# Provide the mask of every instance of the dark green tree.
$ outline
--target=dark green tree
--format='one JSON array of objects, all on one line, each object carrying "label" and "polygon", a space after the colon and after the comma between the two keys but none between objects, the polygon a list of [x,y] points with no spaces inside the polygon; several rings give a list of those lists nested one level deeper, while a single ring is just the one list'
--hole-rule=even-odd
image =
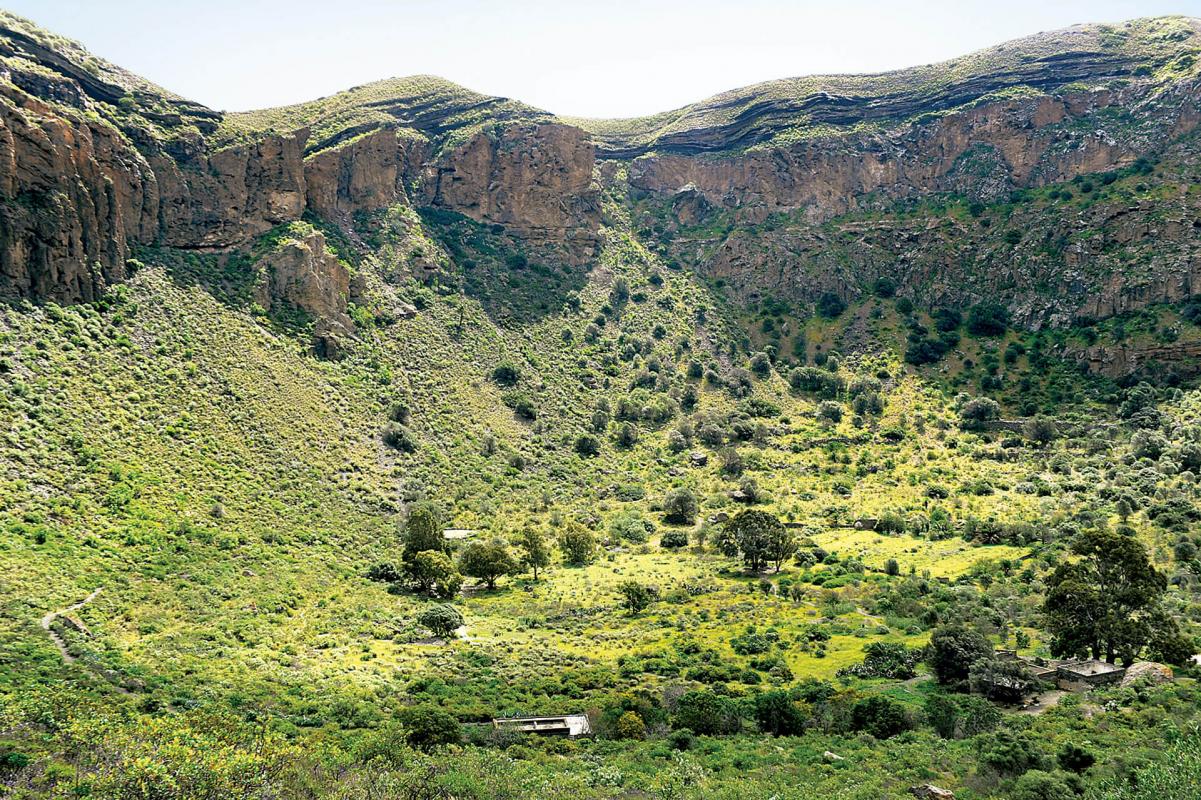
[{"label": "dark green tree", "polygon": [[1058,657],[1075,657],[1087,654],[1112,663],[1119,658],[1129,665],[1154,638],[1177,634],[1174,621],[1158,608],[1167,587],[1167,580],[1150,562],[1145,548],[1134,536],[1107,530],[1093,530],[1078,534],[1071,547],[1076,559],[1060,563],[1047,581],[1047,593],[1043,609],[1047,628],[1051,636],[1051,652]]},{"label": "dark green tree", "polygon": [[446,598],[453,597],[461,586],[462,578],[447,555],[440,551],[427,550],[416,554],[405,564],[406,574],[412,583],[415,590]]},{"label": "dark green tree", "polygon": [[788,691],[778,690],[762,693],[754,698],[754,715],[756,724],[760,732],[777,736],[792,736],[801,735],[804,731],[807,718]]},{"label": "dark green tree", "polygon": [[1073,742],[1068,742],[1063,745],[1056,756],[1059,766],[1066,771],[1074,772],[1080,774],[1088,770],[1096,761],[1096,756],[1086,748]]},{"label": "dark green tree", "polygon": [[1009,316],[1006,308],[998,303],[985,301],[974,306],[969,310],[967,325],[969,332],[978,336],[999,336],[1007,330]]},{"label": "dark green tree", "polygon": [[816,304],[816,310],[819,315],[828,319],[834,319],[841,315],[846,309],[846,303],[836,294],[832,292],[826,292],[820,296]]},{"label": "dark green tree", "polygon": [[994,732],[982,735],[978,740],[979,758],[982,764],[1003,775],[1009,776],[1020,775],[1029,770],[1049,767],[1049,760],[1038,738],[1031,732],[1002,728]]},{"label": "dark green tree", "polygon": [[912,727],[912,722],[903,705],[884,695],[875,695],[860,700],[852,707],[851,724],[853,730],[866,732],[878,739],[890,738]]},{"label": "dark green tree", "polygon": [[515,386],[519,382],[521,377],[521,373],[519,368],[511,362],[506,361],[497,365],[493,370],[491,374],[492,380],[500,386],[509,387]]},{"label": "dark green tree", "polygon": [[582,565],[590,563],[595,559],[597,546],[596,539],[592,531],[577,522],[568,522],[559,536],[559,544],[568,563],[576,565]]},{"label": "dark green tree", "polygon": [[499,577],[516,573],[519,569],[519,564],[504,543],[497,540],[486,542],[472,542],[465,547],[459,559],[459,571],[463,574],[484,581],[489,589],[494,589]]},{"label": "dark green tree", "polygon": [[674,524],[689,525],[693,523],[699,510],[699,505],[695,496],[691,491],[685,488],[680,488],[668,492],[664,499],[663,506],[664,515],[667,522]]},{"label": "dark green tree", "polygon": [[534,580],[538,581],[538,572],[550,564],[551,551],[545,535],[541,529],[531,527],[527,527],[518,535],[517,544],[521,551],[521,564],[527,569],[532,571]]},{"label": "dark green tree", "polygon": [[959,739],[966,738],[995,729],[1002,719],[1001,713],[995,705],[981,697],[972,695],[932,694],[927,699],[925,705],[925,715],[928,722],[941,737],[949,739]]},{"label": "dark green tree", "polygon": [[461,730],[458,720],[447,712],[435,706],[429,705],[420,705],[403,709],[398,715],[400,721],[406,733],[406,741],[412,747],[428,752],[440,746],[459,743],[461,739]]},{"label": "dark green tree", "polygon": [[426,551],[446,552],[448,548],[442,533],[442,524],[441,515],[436,507],[431,503],[422,501],[416,504],[410,509],[405,525],[403,537],[404,544],[403,558],[407,563],[418,553]]},{"label": "dark green tree", "polygon": [[982,659],[991,657],[994,651],[988,640],[978,632],[960,625],[947,625],[934,630],[927,648],[926,661],[940,684],[961,688],[968,679],[972,664]]},{"label": "dark green tree", "polygon": [[620,598],[621,604],[631,615],[635,615],[644,610],[659,598],[659,591],[656,587],[643,584],[629,579],[618,585],[616,590]]},{"label": "dark green tree", "polygon": [[575,449],[578,454],[583,457],[597,456],[600,452],[600,442],[596,437],[589,434],[582,434],[575,440]]},{"label": "dark green tree", "polygon": [[428,629],[438,638],[447,639],[452,637],[456,629],[464,624],[463,617],[455,607],[449,604],[436,604],[426,608],[417,616],[416,620],[419,624]]},{"label": "dark green tree", "polygon": [[675,713],[673,719],[673,727],[680,729],[685,728],[702,735],[716,735],[737,733],[742,727],[742,714],[740,706],[736,700],[707,691],[697,690],[686,692],[677,699]]},{"label": "dark green tree", "polygon": [[732,557],[740,556],[749,569],[756,572],[760,571],[769,563],[774,564],[778,572],[781,564],[796,552],[796,536],[774,516],[764,511],[749,509],[741,512],[726,523],[717,544],[724,554]]}]

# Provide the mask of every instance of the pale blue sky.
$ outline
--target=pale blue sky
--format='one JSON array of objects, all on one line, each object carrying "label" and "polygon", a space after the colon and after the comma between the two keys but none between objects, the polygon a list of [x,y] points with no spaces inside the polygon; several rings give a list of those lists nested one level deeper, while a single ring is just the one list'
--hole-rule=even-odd
[{"label": "pale blue sky", "polygon": [[911,1],[699,0],[576,2],[569,0],[462,0],[458,2],[359,0],[204,0],[0,0],[0,6],[86,44],[91,50],[182,95],[223,110],[245,110],[308,100],[379,78],[424,73],[440,75],[482,92],[516,98],[559,114],[608,117],[638,115],[672,109],[721,91],[767,79],[815,73],[878,71],[937,61],[1023,35],[1082,22],[1112,22],[1134,17],[1174,13],[1201,16],[1201,1],[953,0]]}]

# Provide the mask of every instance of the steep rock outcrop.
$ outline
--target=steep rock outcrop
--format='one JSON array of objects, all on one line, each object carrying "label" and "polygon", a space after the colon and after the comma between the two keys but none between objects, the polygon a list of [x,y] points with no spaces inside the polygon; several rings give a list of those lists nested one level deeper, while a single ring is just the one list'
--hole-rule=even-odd
[{"label": "steep rock outcrop", "polygon": [[577,262],[593,257],[599,242],[597,234],[600,218],[599,189],[593,184],[594,144],[585,132],[569,125],[555,124],[511,125],[497,132],[479,132],[427,168],[424,186],[425,199],[430,205],[453,210],[478,221],[503,225],[535,246],[563,247]]},{"label": "steep rock outcrop", "polygon": [[305,209],[306,191],[302,153],[307,132],[302,131],[287,135],[270,135],[255,143],[209,152],[199,138],[170,153],[163,151],[151,154],[150,162],[159,183],[161,200],[159,233],[164,244],[184,248],[223,248],[240,245],[280,224],[299,219]]},{"label": "steep rock outcrop", "polygon": [[317,214],[331,220],[345,221],[355,212],[377,210],[408,199],[407,181],[419,174],[420,166],[428,158],[428,143],[423,139],[392,128],[382,128],[337,148],[321,151],[306,158],[304,165],[307,206]]},{"label": "steep rock outcrop", "polygon": [[[879,276],[894,279],[903,294],[925,306],[968,304],[987,297],[1007,303],[1016,321],[1031,327],[1068,324],[1078,317],[1102,318],[1161,302],[1177,302],[1201,292],[1201,231],[1195,221],[1201,217],[1196,199],[1176,185],[1165,185],[1157,199],[1071,204],[1017,203],[978,222],[917,205],[923,198],[941,194],[1003,204],[1016,189],[1045,186],[1127,166],[1144,156],[1164,160],[1189,175],[1200,159],[1190,135],[1198,127],[1201,84],[1189,80],[1160,93],[1135,84],[1125,89],[1023,97],[992,102],[886,133],[825,138],[780,149],[720,158],[670,155],[641,157],[630,166],[630,186],[671,206],[672,223],[660,239],[670,256],[724,282],[745,300],[768,295],[812,302],[828,291],[851,300],[867,292]],[[687,230],[699,223],[697,195],[733,222],[728,232],[716,237],[710,229]]]},{"label": "steep rock outcrop", "polygon": [[1201,372],[1201,342],[1190,341],[1164,344],[1130,345],[1093,345],[1082,349],[1065,351],[1064,355],[1084,366],[1091,372],[1115,378],[1143,372],[1152,372],[1170,370],[1183,375],[1195,375]]},{"label": "steep rock outcrop", "polygon": [[95,120],[63,118],[48,105],[0,82],[0,295],[33,297],[68,302],[93,300],[109,285],[124,278],[129,242],[154,235],[158,195],[155,177],[146,160],[111,127]]},{"label": "steep rock outcrop", "polygon": [[[753,220],[773,211],[801,209],[812,223],[899,199],[940,192],[955,192],[983,200],[996,200],[1017,187],[1040,186],[1127,164],[1154,145],[1192,130],[1197,124],[1197,85],[1181,88],[1174,98],[1141,96],[1142,86],[1125,94],[1108,90],[1055,96],[1045,95],[992,102],[943,116],[931,123],[917,123],[880,133],[820,137],[789,146],[724,157],[671,155],[642,156],[631,163],[628,182],[637,190],[672,195],[689,186],[713,204],[748,210],[743,216]],[[1120,139],[1107,131],[1114,115],[1106,115],[1110,108],[1130,109],[1140,104],[1156,113],[1151,125]]]},{"label": "steep rock outcrop", "polygon": [[110,284],[123,279],[131,245],[156,242],[180,248],[226,248],[241,245],[278,224],[299,219],[305,208],[305,186],[301,159],[302,135],[268,137],[258,143],[208,154],[198,139],[193,148],[179,148],[174,156],[154,146],[142,152],[112,126],[94,119],[76,118],[19,91],[9,90],[0,104],[0,248],[0,294],[70,302],[93,300]]},{"label": "steep rock outcrop", "polygon": [[677,240],[671,250],[709,276],[722,279],[735,294],[747,299],[763,296],[789,297],[810,301],[829,291],[850,301],[871,292],[875,279],[887,276],[900,287],[899,292],[924,307],[963,306],[988,298],[1006,303],[1015,321],[1029,328],[1066,325],[1081,317],[1102,319],[1155,304],[1180,302],[1201,292],[1201,202],[1186,191],[1169,200],[1133,203],[1099,202],[1082,209],[1036,203],[1011,207],[1007,218],[961,219],[940,215],[891,216],[862,220],[837,220],[823,226],[796,225],[739,229],[716,241]]},{"label": "steep rock outcrop", "polygon": [[325,237],[320,232],[310,231],[303,238],[283,240],[259,261],[261,271],[255,294],[256,301],[268,311],[284,302],[315,316],[315,347],[321,356],[338,357],[344,348],[344,340],[354,334],[354,324],[347,314],[347,302],[350,291],[350,275],[346,266],[328,249]]}]

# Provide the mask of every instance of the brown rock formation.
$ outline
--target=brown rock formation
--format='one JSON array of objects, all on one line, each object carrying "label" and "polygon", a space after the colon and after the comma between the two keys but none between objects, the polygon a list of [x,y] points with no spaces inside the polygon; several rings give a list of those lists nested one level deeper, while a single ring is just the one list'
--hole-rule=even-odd
[{"label": "brown rock formation", "polygon": [[350,281],[349,270],[327,249],[325,237],[319,232],[313,231],[303,238],[286,240],[262,258],[259,263],[265,273],[256,291],[256,300],[265,308],[270,309],[274,302],[283,300],[316,316],[334,316],[344,312]]},{"label": "brown rock formation", "polygon": [[152,232],[157,199],[156,182],[147,162],[109,126],[93,121],[61,118],[50,106],[15,89],[4,90],[0,83],[0,295],[30,296],[66,302],[95,299],[107,285],[123,279],[128,241]]},{"label": "brown rock formation", "polygon": [[159,232],[165,245],[186,248],[222,248],[240,245],[282,223],[299,219],[305,208],[305,180],[301,154],[306,133],[301,132],[286,136],[271,135],[254,144],[208,152],[199,140],[171,154],[160,152],[152,154],[150,161],[159,184],[161,200]]},{"label": "brown rock formation", "polygon": [[[794,145],[719,158],[668,154],[639,157],[631,164],[629,182],[636,189],[669,195],[691,186],[713,204],[732,208],[755,207],[770,211],[801,209],[809,221],[817,223],[879,202],[939,192],[956,192],[986,200],[1001,198],[1015,187],[1036,186],[1070,179],[1078,175],[1110,169],[1133,161],[1140,149],[1134,141],[1120,142],[1104,133],[1101,112],[1117,104],[1159,103],[1159,98],[1143,98],[1134,91],[1128,96],[1105,90],[1053,97],[1048,95],[986,103],[964,111],[950,113],[931,123],[908,124],[882,133],[830,136],[803,141]],[[1175,137],[1197,126],[1197,112],[1191,96],[1172,108],[1160,108],[1162,128]],[[1065,122],[1096,120],[1092,133],[1075,132]]]},{"label": "brown rock formation", "polygon": [[1142,371],[1169,368],[1185,374],[1193,375],[1201,371],[1201,342],[1192,341],[1167,344],[1138,346],[1094,345],[1079,351],[1072,351],[1064,354],[1087,366],[1090,372],[1111,377],[1118,377],[1133,374]]},{"label": "brown rock formation", "polygon": [[388,128],[382,128],[338,148],[318,152],[305,159],[304,168],[308,207],[324,218],[342,221],[355,212],[382,209],[407,198],[406,181],[416,174],[427,156],[428,147],[425,141]]},{"label": "brown rock formation", "polygon": [[300,239],[285,239],[258,262],[262,273],[255,293],[256,301],[267,310],[283,302],[304,310],[316,318],[315,346],[321,356],[336,357],[343,350],[343,340],[354,334],[354,324],[346,312],[350,286],[350,271],[327,249],[325,237],[319,232],[313,231]]},{"label": "brown rock formation", "polygon": [[144,155],[112,126],[93,119],[77,118],[12,88],[2,93],[12,103],[0,103],[0,245],[0,294],[70,302],[93,300],[107,285],[123,279],[130,244],[156,241],[188,249],[238,246],[280,223],[298,219],[306,205],[300,151],[304,136],[271,136],[256,144],[207,154],[199,143],[174,157],[155,149]]},{"label": "brown rock formation", "polygon": [[510,125],[498,134],[479,133],[432,165],[426,172],[425,195],[430,205],[451,209],[482,222],[502,224],[537,246],[562,245],[580,261],[595,254],[600,213],[599,191],[593,184],[594,145],[584,131],[564,124]]}]

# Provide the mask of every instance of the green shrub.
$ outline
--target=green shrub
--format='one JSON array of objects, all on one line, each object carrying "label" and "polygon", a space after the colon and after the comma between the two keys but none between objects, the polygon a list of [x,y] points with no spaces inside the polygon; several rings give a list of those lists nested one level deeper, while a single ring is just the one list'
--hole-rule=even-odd
[{"label": "green shrub", "polygon": [[911,728],[912,722],[903,705],[885,695],[875,695],[858,701],[852,708],[851,725],[853,730],[868,733],[878,739],[888,739]]},{"label": "green shrub", "polygon": [[689,525],[693,523],[699,510],[699,505],[695,496],[690,490],[683,488],[668,491],[663,503],[663,509],[665,520],[670,523],[681,525]]},{"label": "green shrub", "polygon": [[462,615],[454,606],[447,604],[436,604],[426,608],[416,618],[417,623],[431,631],[436,637],[444,639],[450,638],[454,633],[456,629],[463,625],[464,621]]},{"label": "green shrub", "polygon": [[718,695],[708,691],[690,691],[678,697],[672,725],[677,729],[688,729],[700,735],[720,735],[737,733],[742,727],[742,710],[735,699]]},{"label": "green shrub", "polygon": [[675,529],[665,531],[660,538],[660,546],[666,549],[678,549],[688,546],[688,533],[683,530]]},{"label": "green shrub", "polygon": [[447,712],[435,706],[427,705],[420,705],[403,709],[397,716],[404,728],[407,742],[412,747],[426,751],[430,751],[445,745],[458,744],[462,739],[461,728],[457,719]]},{"label": "green shrub", "polygon": [[511,362],[505,362],[498,364],[492,371],[491,376],[492,380],[500,386],[509,387],[515,386],[520,380],[521,376],[521,372],[519,368]]}]

